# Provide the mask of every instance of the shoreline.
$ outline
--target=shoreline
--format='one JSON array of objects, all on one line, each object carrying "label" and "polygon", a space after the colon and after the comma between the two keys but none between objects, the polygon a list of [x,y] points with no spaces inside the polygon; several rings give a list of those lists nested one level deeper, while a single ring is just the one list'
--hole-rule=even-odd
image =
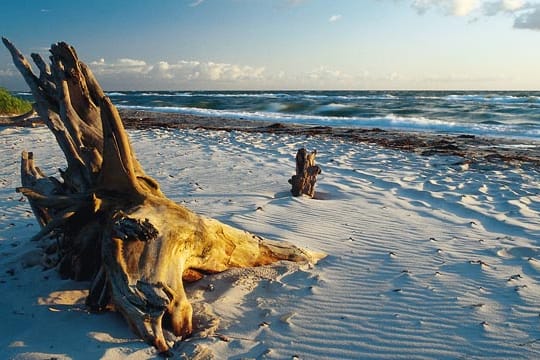
[{"label": "shoreline", "polygon": [[525,139],[482,137],[474,135],[461,135],[408,131],[385,130],[377,128],[349,128],[299,125],[270,122],[256,122],[252,121],[198,116],[192,115],[131,110],[123,109],[119,111],[126,127],[140,129],[152,127],[163,127],[167,128],[217,130],[295,135],[318,136],[354,142],[375,144],[385,148],[402,150],[417,153],[423,155],[453,155],[462,157],[465,164],[484,161],[491,162],[501,161],[517,165],[522,164],[529,164],[540,167],[540,141]]},{"label": "shoreline", "polygon": [[[241,119],[233,119],[186,114],[120,109],[119,113],[127,129],[159,128],[192,129],[235,131],[251,133],[271,133],[271,134],[316,136],[359,143],[375,144],[385,148],[401,150],[415,153],[426,156],[435,155],[453,155],[463,158],[462,164],[466,165],[478,162],[502,162],[518,166],[525,165],[540,166],[540,140],[523,139],[499,137],[490,137],[462,134],[463,135],[411,131],[391,130],[376,128],[351,128],[320,126],[311,126],[296,124],[287,124],[276,122],[253,121]],[[33,114],[26,114],[14,117],[0,116],[0,126],[14,126],[31,127],[43,125],[42,121]]]}]

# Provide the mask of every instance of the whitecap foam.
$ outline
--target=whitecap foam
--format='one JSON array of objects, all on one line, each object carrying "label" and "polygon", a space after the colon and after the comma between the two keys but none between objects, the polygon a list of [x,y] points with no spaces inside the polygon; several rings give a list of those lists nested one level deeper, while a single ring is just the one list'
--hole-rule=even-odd
[{"label": "whitecap foam", "polygon": [[506,103],[511,104],[524,103],[528,103],[532,100],[535,101],[539,101],[540,97],[536,96],[531,96],[527,95],[523,96],[510,95],[490,94],[454,94],[448,95],[441,99],[450,101],[479,102]]},{"label": "whitecap foam", "polygon": [[123,105],[119,104],[118,108],[169,113],[189,114],[207,117],[219,117],[233,119],[239,119],[256,121],[294,123],[303,125],[360,128],[382,128],[387,129],[420,131],[497,136],[507,136],[517,138],[537,138],[540,134],[540,129],[534,128],[525,128],[513,125],[483,124],[450,121],[417,116],[401,116],[393,114],[371,117],[325,116],[319,115],[280,113],[273,111],[242,111],[207,109],[192,107],[136,106]]},{"label": "whitecap foam", "polygon": [[278,102],[272,102],[266,105],[265,111],[274,113],[281,112],[287,109],[288,108],[286,104]]},{"label": "whitecap foam", "polygon": [[173,94],[152,92],[144,92],[139,95],[141,96],[174,96]]},{"label": "whitecap foam", "polygon": [[455,122],[438,120],[436,119],[429,119],[425,117],[420,116],[416,117],[409,117],[399,116],[394,114],[390,114],[384,119],[388,119],[392,123],[398,125],[416,125],[420,127],[428,127],[432,128],[436,127],[445,128],[453,128],[459,126]]},{"label": "whitecap foam", "polygon": [[340,110],[353,108],[355,106],[349,105],[351,104],[335,103],[331,103],[329,104],[323,105],[317,108],[317,111],[338,111]]},{"label": "whitecap foam", "polygon": [[196,93],[198,92],[190,94],[193,96],[209,97],[224,98],[267,98],[271,99],[276,98],[288,98],[293,97],[293,95],[284,93],[201,93]]}]

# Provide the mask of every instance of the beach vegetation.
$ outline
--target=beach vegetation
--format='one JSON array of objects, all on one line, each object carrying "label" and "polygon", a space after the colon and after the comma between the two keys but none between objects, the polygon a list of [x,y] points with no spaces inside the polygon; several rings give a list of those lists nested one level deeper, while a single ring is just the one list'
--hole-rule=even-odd
[{"label": "beach vegetation", "polygon": [[12,95],[7,89],[0,87],[0,115],[16,115],[23,114],[30,111],[32,109],[32,105],[30,102]]}]

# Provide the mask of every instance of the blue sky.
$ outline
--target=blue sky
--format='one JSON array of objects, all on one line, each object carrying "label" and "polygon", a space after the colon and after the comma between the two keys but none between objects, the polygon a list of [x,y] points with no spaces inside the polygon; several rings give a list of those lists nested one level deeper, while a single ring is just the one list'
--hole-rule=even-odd
[{"label": "blue sky", "polygon": [[[75,46],[81,59],[89,64],[104,88],[110,90],[147,89],[205,89],[429,89],[440,90],[453,89],[540,90],[540,1],[514,0],[133,0],[54,1],[23,0],[4,2],[0,16],[0,35],[8,38],[26,55],[36,52],[46,55],[51,42],[66,41]],[[0,85],[13,90],[27,89],[3,47],[0,51]]]}]

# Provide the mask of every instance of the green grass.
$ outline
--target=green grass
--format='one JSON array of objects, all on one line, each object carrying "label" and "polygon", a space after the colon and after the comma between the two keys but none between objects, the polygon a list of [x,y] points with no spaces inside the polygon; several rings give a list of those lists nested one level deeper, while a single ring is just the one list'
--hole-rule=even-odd
[{"label": "green grass", "polygon": [[32,109],[32,104],[29,102],[11,95],[11,93],[5,89],[0,87],[0,115],[17,115],[26,113]]}]

